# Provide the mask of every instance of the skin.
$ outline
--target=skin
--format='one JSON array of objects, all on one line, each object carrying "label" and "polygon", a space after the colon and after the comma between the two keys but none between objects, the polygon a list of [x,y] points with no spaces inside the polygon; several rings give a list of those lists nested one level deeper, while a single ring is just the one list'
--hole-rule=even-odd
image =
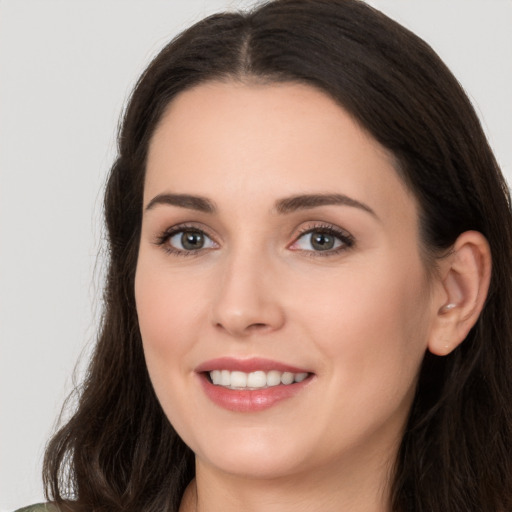
[{"label": "skin", "polygon": [[[413,397],[418,372],[424,354],[444,332],[440,351],[450,352],[470,328],[459,324],[461,308],[439,309],[453,297],[464,305],[463,273],[450,270],[458,257],[449,257],[437,277],[428,272],[421,255],[416,200],[397,175],[392,157],[325,94],[305,85],[212,82],[185,91],[172,101],[154,134],[149,149],[144,196],[144,212],[135,287],[138,316],[148,369],[163,410],[181,437],[196,454],[196,477],[185,495],[181,510],[326,511],[384,511],[389,509],[389,476]],[[208,360],[226,356],[238,358],[262,357],[306,369],[314,375],[300,393],[260,412],[232,412],[215,405],[204,393],[194,368]],[[328,204],[280,214],[275,202],[299,194],[335,194],[347,196],[365,206]],[[316,251],[304,231],[320,227],[335,226],[355,242],[336,251]],[[184,224],[207,233],[205,248],[184,255],[177,236],[165,240],[165,230]],[[169,204],[149,204],[157,195],[170,193],[202,196],[215,205],[215,213]],[[480,271],[472,256],[478,235],[459,242],[468,264]],[[487,289],[476,286],[480,299]]]}]

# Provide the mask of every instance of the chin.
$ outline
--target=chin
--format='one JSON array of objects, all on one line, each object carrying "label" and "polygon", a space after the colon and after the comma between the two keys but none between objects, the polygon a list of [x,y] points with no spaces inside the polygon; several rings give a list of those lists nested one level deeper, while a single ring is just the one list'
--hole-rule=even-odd
[{"label": "chin", "polygon": [[218,470],[225,473],[241,477],[261,479],[273,479],[293,474],[301,471],[308,457],[307,441],[291,437],[286,430],[278,431],[282,429],[254,428],[246,429],[238,427],[238,429],[229,430],[215,436],[204,436],[204,430],[201,441],[185,435],[184,440],[196,455],[196,466],[204,465]]},{"label": "chin", "polygon": [[296,454],[283,453],[282,451],[268,449],[265,453],[242,450],[226,450],[221,453],[213,453],[205,454],[209,458],[204,458],[198,454],[196,457],[196,467],[203,465],[212,467],[224,473],[243,478],[270,480],[286,477],[300,472],[304,467],[303,461],[299,460]]}]

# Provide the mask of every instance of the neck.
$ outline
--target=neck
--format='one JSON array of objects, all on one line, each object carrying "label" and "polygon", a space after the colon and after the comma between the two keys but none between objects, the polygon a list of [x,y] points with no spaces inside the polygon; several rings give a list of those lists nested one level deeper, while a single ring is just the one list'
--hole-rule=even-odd
[{"label": "neck", "polygon": [[391,471],[390,464],[373,464],[369,461],[344,468],[337,467],[323,468],[315,472],[309,471],[305,474],[297,474],[276,478],[245,478],[238,475],[227,474],[197,460],[196,465],[196,477],[187,488],[179,512],[229,512],[243,510],[247,512],[309,512],[313,511],[332,512],[348,511],[353,512],[390,512],[389,477]]}]

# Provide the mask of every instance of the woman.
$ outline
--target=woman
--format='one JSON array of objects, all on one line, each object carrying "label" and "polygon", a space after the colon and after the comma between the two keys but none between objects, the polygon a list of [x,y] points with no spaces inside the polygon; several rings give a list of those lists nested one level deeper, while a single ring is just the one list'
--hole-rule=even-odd
[{"label": "woman", "polygon": [[164,49],[143,74],[128,105],[119,139],[119,156],[112,169],[104,201],[111,253],[103,326],[76,413],[52,440],[46,455],[44,475],[49,499],[63,510],[202,510],[503,511],[511,509],[511,363],[510,288],[511,220],[508,192],[473,109],[455,79],[424,42],[367,5],[355,0],[278,0],[248,13],[215,15],[194,26]]}]

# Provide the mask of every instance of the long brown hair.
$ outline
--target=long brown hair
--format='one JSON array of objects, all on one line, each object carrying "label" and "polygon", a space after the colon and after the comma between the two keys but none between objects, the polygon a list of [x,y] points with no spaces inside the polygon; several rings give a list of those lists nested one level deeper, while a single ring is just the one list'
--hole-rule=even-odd
[{"label": "long brown hair", "polygon": [[489,295],[480,319],[460,346],[447,357],[425,356],[410,417],[396,462],[392,486],[392,507],[395,512],[502,512],[512,509],[512,243],[512,218],[508,190],[473,108],[456,79],[428,45],[406,29],[359,0],[275,0],[248,12],[212,15],[184,32],[161,51],[139,79],[125,113],[118,140],[118,156],[110,172],[104,203],[110,253],[102,327],[74,415],[49,442],[44,463],[44,477],[48,499],[69,510],[159,512],[178,509],[184,489],[194,476],[194,456],[167,421],[152,388],[145,364],[134,299],[134,278],[140,233],[145,164],[148,144],[166,106],[179,92],[208,80],[256,80],[266,82],[301,82],[317,88],[334,98],[381,144],[395,154],[399,174],[420,203],[422,245],[431,256],[451,246],[462,231],[478,230],[488,238],[494,262]]}]

